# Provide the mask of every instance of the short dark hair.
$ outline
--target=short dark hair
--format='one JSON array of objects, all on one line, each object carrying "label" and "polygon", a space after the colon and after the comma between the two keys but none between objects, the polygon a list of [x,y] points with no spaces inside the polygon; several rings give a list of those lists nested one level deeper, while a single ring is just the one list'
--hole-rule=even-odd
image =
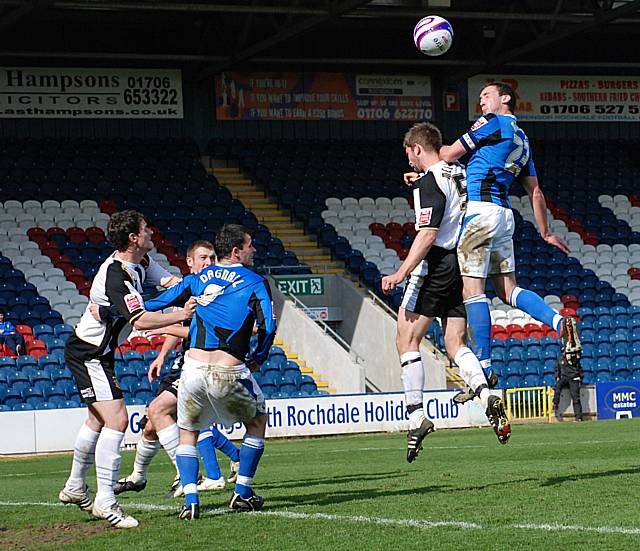
[{"label": "short dark hair", "polygon": [[515,113],[516,105],[516,98],[515,93],[513,89],[509,84],[503,82],[495,81],[487,84],[481,89],[483,90],[490,86],[495,86],[498,90],[499,96],[509,95],[510,99],[507,105],[511,113]]},{"label": "short dark hair", "polygon": [[190,244],[186,252],[186,257],[192,257],[192,256],[196,249],[200,247],[208,249],[215,251],[213,244],[209,241],[205,240],[197,240]]},{"label": "short dark hair", "polygon": [[107,236],[113,247],[120,251],[125,251],[129,244],[129,234],[139,234],[142,222],[146,221],[145,216],[140,212],[133,210],[125,210],[113,214],[110,219],[107,230]]},{"label": "short dark hair", "polygon": [[440,131],[434,124],[427,122],[421,122],[413,125],[406,133],[404,137],[403,144],[404,147],[412,147],[417,144],[428,150],[439,152],[442,146],[442,136]]},{"label": "short dark hair", "polygon": [[4,317],[6,314],[6,312],[4,308],[0,307],[0,315],[1,313]]},{"label": "short dark hair", "polygon": [[218,232],[214,241],[214,249],[219,259],[228,258],[231,254],[234,247],[241,249],[243,248],[246,234],[250,235],[250,231],[244,226],[237,224],[225,224]]}]

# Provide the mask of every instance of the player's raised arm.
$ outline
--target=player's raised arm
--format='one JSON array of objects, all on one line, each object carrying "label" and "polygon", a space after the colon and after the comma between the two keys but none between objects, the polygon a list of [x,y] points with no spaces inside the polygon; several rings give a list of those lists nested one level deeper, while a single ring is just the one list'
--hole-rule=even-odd
[{"label": "player's raised arm", "polygon": [[254,314],[258,337],[258,343],[252,358],[257,364],[262,364],[268,357],[269,351],[274,339],[277,327],[271,294],[269,285],[267,281],[263,280],[264,281],[257,285],[251,298],[249,305]]},{"label": "player's raised arm", "polygon": [[470,130],[457,140],[454,144],[447,146],[442,146],[439,152],[440,159],[449,162],[453,162],[461,158],[466,154],[474,151],[480,146],[501,140],[502,136],[499,122],[496,116],[491,113],[487,113],[479,118],[472,126]]}]

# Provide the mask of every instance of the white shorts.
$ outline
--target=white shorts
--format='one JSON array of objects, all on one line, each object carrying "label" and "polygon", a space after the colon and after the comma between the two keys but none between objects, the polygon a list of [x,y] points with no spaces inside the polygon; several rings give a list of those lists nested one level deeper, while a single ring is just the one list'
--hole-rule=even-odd
[{"label": "white shorts", "polygon": [[178,402],[177,407],[178,419],[177,423],[180,428],[192,431],[203,430],[215,422],[228,426],[241,421],[248,421],[266,412],[263,394],[248,368],[243,364],[232,367],[206,364],[190,359],[187,354],[184,361],[178,392]]},{"label": "white shorts", "polygon": [[512,210],[489,202],[469,201],[467,206],[457,249],[460,271],[463,276],[485,278],[489,275],[515,272],[515,260],[513,243],[514,219]]}]

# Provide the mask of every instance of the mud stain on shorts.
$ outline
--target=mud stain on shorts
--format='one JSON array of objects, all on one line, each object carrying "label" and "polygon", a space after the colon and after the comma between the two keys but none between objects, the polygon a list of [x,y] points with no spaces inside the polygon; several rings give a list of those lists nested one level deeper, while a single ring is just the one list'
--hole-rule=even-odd
[{"label": "mud stain on shorts", "polygon": [[482,266],[486,257],[491,244],[489,229],[470,222],[463,232],[458,247],[458,258],[461,270],[463,274],[467,271]]}]

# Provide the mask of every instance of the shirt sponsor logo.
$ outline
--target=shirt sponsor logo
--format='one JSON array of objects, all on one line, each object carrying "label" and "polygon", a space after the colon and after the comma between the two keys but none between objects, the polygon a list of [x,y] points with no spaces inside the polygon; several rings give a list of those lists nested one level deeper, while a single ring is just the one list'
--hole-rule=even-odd
[{"label": "shirt sponsor logo", "polygon": [[142,308],[142,303],[141,298],[139,295],[131,293],[124,297],[124,302],[130,314]]},{"label": "shirt sponsor logo", "polygon": [[427,207],[429,208],[424,208],[420,209],[418,217],[418,224],[421,225],[429,225],[431,220],[433,207]]},{"label": "shirt sponsor logo", "polygon": [[81,388],[80,393],[83,398],[94,398],[95,396],[93,389],[90,387],[88,388],[82,389]]},{"label": "shirt sponsor logo", "polygon": [[474,131],[478,129],[488,122],[488,121],[484,116],[482,117],[481,117],[472,125],[471,130]]}]

